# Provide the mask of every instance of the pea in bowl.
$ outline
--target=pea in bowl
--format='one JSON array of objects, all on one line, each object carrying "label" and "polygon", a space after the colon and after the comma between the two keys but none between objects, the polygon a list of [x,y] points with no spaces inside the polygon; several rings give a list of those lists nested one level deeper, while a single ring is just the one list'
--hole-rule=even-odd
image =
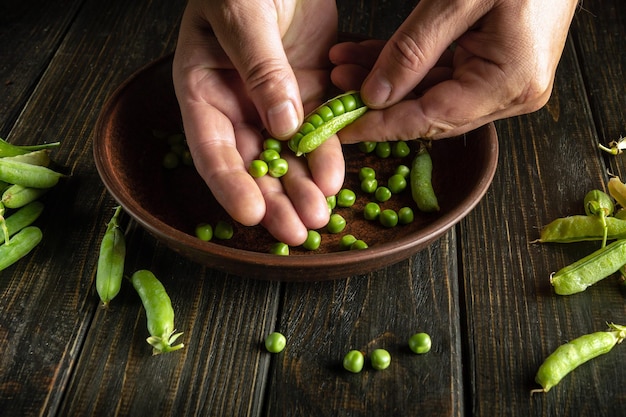
[{"label": "pea in bowl", "polygon": [[[434,141],[430,150],[433,163],[433,184],[441,210],[427,215],[418,211],[408,188],[380,205],[384,209],[412,208],[415,214],[413,222],[388,228],[363,216],[365,205],[375,199],[373,195],[362,192],[358,173],[363,166],[373,167],[380,182],[385,183],[399,164],[410,165],[416,148],[408,156],[381,158],[374,153],[365,153],[356,145],[345,146],[346,172],[345,188],[355,191],[357,198],[353,206],[333,210],[346,218],[346,228],[340,233],[331,233],[321,228],[322,245],[314,251],[292,246],[289,257],[268,253],[275,240],[262,226],[246,227],[235,223],[219,205],[192,165],[180,165],[173,169],[164,168],[163,158],[171,148],[170,143],[155,132],[181,132],[182,122],[171,79],[172,55],[168,55],[139,70],[118,88],[105,104],[98,119],[93,144],[94,158],[98,172],[107,190],[131,217],[155,237],[186,258],[212,268],[245,277],[289,281],[311,281],[336,279],[369,272],[405,259],[439,238],[471,211],[484,195],[490,185],[497,166],[498,152],[497,135],[493,124],[486,125],[461,137]],[[195,236],[195,227],[201,223],[217,224],[220,220],[233,224],[233,238],[226,240],[203,241]],[[340,250],[340,238],[349,233],[367,243],[368,248],[360,250]]]}]

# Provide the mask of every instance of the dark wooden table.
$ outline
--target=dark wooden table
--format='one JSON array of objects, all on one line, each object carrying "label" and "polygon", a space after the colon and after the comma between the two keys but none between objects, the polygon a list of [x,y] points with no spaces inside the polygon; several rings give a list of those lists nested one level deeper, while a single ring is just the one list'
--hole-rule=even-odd
[{"label": "dark wooden table", "polygon": [[[197,265],[177,255],[132,222],[128,234],[128,270],[152,269],[168,288],[186,344],[184,351],[153,357],[146,342],[145,314],[133,289],[126,285],[110,312],[99,309],[94,283],[99,242],[115,202],[105,191],[92,160],[92,138],[95,121],[105,100],[119,84],[144,64],[173,51],[184,1],[4,0],[0,3],[0,136],[18,145],[61,140],[53,158],[71,171],[72,176],[47,197],[44,217],[37,221],[44,231],[44,240],[31,255],[0,274],[0,416],[170,415],[175,416],[444,416],[461,415],[492,416],[626,416],[626,347],[621,346],[577,370],[547,394],[531,394],[535,372],[544,358],[561,343],[583,334],[604,329],[606,321],[626,324],[626,303],[616,275],[571,298],[553,294],[548,274],[590,252],[595,244],[533,245],[540,227],[554,218],[580,212],[583,195],[592,188],[604,188],[610,172],[626,178],[626,156],[603,156],[596,146],[625,135],[626,8],[621,0],[586,0],[575,16],[550,102],[537,113],[496,122],[500,146],[499,166],[491,188],[478,206],[454,228],[428,248],[395,265],[363,275],[319,283],[278,283],[232,276]],[[340,30],[387,38],[410,11],[412,2],[339,0]],[[351,375],[341,369],[340,361],[347,349],[386,346],[394,358],[390,370]],[[433,337],[433,350],[425,356],[411,355],[405,339],[415,331],[426,331]],[[289,337],[287,350],[271,356],[260,346],[265,335],[276,328]]]}]

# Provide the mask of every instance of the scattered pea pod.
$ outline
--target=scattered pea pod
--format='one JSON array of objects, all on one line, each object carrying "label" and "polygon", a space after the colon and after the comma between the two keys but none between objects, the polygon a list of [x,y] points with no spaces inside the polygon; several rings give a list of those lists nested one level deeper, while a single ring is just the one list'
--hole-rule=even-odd
[{"label": "scattered pea pod", "polygon": [[4,181],[8,183],[21,185],[25,187],[40,188],[50,188],[57,184],[60,178],[64,175],[46,167],[34,165],[9,158],[0,158],[0,181]]},{"label": "scattered pea pod", "polygon": [[626,264],[626,239],[621,239],[597,250],[583,258],[561,269],[550,277],[550,281],[556,293],[560,295],[569,295],[581,292],[590,286],[618,271],[622,266]]},{"label": "scattered pea pod", "polygon": [[297,133],[289,140],[288,144],[289,148],[295,152],[297,156],[312,152],[329,138],[354,121],[364,114],[368,109],[362,101],[358,92],[352,91],[340,95],[326,102],[318,107],[306,117],[304,122]]},{"label": "scattered pea pod", "polygon": [[31,145],[15,145],[11,144],[0,138],[0,157],[9,157],[26,154],[30,152],[44,149],[48,149],[58,147],[60,144],[60,142],[54,142],[45,144]]},{"label": "scattered pea pod", "polygon": [[581,336],[558,347],[553,353],[548,356],[539,368],[535,378],[536,382],[543,388],[534,390],[531,392],[547,392],[556,385],[567,375],[579,366],[596,357],[609,352],[616,344],[621,343],[626,336],[626,327],[614,324],[609,324],[609,330],[591,333]]},{"label": "scattered pea pod", "polygon": [[[602,240],[604,235],[604,227],[597,217],[584,215],[574,215],[566,217],[557,218],[542,228],[538,242],[543,243],[566,243],[586,241],[595,241]],[[606,217],[607,239],[612,240],[626,238],[626,221],[615,217]]]},{"label": "scattered pea pod", "polygon": [[0,245],[0,271],[4,270],[28,254],[42,240],[42,232],[37,226],[29,226],[22,229],[18,232],[6,243]]},{"label": "scattered pea pod", "polygon": [[14,209],[22,207],[38,199],[48,192],[49,188],[40,188],[24,187],[24,186],[15,184],[8,187],[2,194],[1,202],[5,205],[5,207]]},{"label": "scattered pea pod", "polygon": [[439,203],[433,188],[432,181],[432,172],[433,166],[431,157],[425,145],[421,141],[417,154],[413,160],[410,172],[410,185],[413,199],[417,205],[418,209],[424,212],[435,212],[440,210]]},{"label": "scattered pea pod", "polygon": [[39,201],[34,201],[17,210],[5,219],[8,236],[12,236],[24,228],[31,225],[42,213],[45,205]]},{"label": "scattered pea pod", "polygon": [[174,312],[172,307],[170,298],[161,282],[155,276],[151,271],[145,270],[139,270],[132,275],[131,280],[133,285],[140,297],[146,313],[148,330],[151,336],[146,339],[148,343],[153,347],[153,355],[174,351],[184,347],[183,343],[173,346],[172,345],[183,333],[175,333],[174,324]]},{"label": "scattered pea pod", "polygon": [[104,307],[108,306],[109,302],[120,292],[123,277],[125,256],[126,252],[126,246],[124,234],[119,225],[119,219],[121,212],[121,208],[119,205],[115,210],[114,214],[107,226],[105,233],[101,242],[96,275],[96,289]]},{"label": "scattered pea pod", "polygon": [[49,167],[51,163],[50,152],[46,149],[34,151],[24,154],[8,157],[4,157],[7,159],[20,162],[26,163],[32,165],[36,165],[40,166]]}]

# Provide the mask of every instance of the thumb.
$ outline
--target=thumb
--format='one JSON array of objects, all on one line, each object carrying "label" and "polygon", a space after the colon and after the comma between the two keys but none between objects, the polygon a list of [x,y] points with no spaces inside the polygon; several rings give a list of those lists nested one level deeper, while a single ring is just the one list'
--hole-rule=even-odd
[{"label": "thumb", "polygon": [[212,12],[217,13],[209,17],[215,35],[244,82],[250,98],[255,105],[265,127],[277,138],[286,138],[295,132],[303,118],[303,108],[297,81],[283,48],[280,24],[289,26],[293,10],[276,10],[273,2],[256,2],[243,1],[227,10],[219,7],[212,7]]},{"label": "thumb", "polygon": [[472,1],[455,1],[421,0],[409,16],[387,42],[361,88],[361,95],[368,107],[380,109],[395,104],[409,94],[413,89],[435,65],[446,49],[462,34],[466,32],[473,21],[470,21],[472,14],[475,21],[483,10],[476,11],[476,3]]}]

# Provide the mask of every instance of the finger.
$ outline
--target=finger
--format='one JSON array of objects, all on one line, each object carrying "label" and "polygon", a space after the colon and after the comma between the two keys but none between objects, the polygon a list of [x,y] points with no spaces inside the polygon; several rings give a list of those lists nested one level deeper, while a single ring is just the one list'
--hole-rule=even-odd
[{"label": "finger", "polygon": [[[248,226],[259,224],[265,216],[265,202],[262,194],[253,178],[249,175],[240,153],[236,146],[235,131],[229,119],[214,107],[206,103],[181,101],[181,111],[190,150],[197,171],[204,180],[217,200],[233,219],[242,224]],[[243,141],[249,141],[258,140],[253,130],[240,129],[238,133]]]},{"label": "finger", "polygon": [[249,95],[256,107],[265,125],[272,134],[278,138],[286,138],[295,132],[304,117],[297,81],[287,59],[283,47],[276,9],[272,8],[274,2],[240,2],[238,6],[230,9],[225,14],[220,7],[207,7],[207,13],[217,39],[239,72],[246,85]]},{"label": "finger", "polygon": [[441,56],[451,43],[469,28],[485,11],[480,9],[476,11],[469,8],[477,9],[475,2],[443,2],[436,0],[422,0],[386,44],[371,72],[361,88],[361,94],[365,103],[372,108],[382,108],[398,102],[412,90],[435,65]]},{"label": "finger", "polygon": [[337,136],[333,135],[314,151],[307,155],[306,160],[313,180],[324,196],[332,196],[338,193],[344,183],[345,175],[345,162],[342,148]]}]

